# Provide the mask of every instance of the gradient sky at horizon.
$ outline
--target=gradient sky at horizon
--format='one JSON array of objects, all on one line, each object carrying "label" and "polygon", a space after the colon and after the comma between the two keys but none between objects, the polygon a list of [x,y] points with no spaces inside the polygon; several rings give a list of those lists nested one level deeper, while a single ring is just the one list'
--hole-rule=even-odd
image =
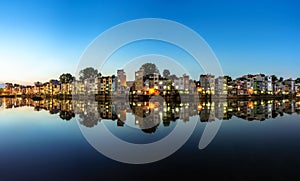
[{"label": "gradient sky at horizon", "polygon": [[248,73],[257,73],[274,74],[288,78],[300,77],[300,32],[300,2],[293,0],[271,1],[231,1],[227,0],[215,1],[168,1],[150,0],[140,1],[136,0],[124,1],[84,1],[48,0],[38,1],[33,0],[23,1],[5,0],[0,2],[0,82],[32,82],[38,80],[44,82],[52,78],[58,78],[60,74],[66,72],[75,73],[80,57],[89,44],[100,34],[109,28],[123,22],[140,18],[161,18],[173,20],[188,26],[204,38],[216,54],[226,75],[230,75],[235,78]]}]

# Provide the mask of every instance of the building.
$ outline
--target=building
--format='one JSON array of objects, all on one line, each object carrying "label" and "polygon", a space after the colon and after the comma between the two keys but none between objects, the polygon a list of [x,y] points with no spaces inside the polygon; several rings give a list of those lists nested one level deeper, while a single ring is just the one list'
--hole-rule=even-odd
[{"label": "building", "polygon": [[153,88],[156,89],[160,88],[159,87],[159,82],[160,74],[158,72],[154,72],[153,75],[152,83],[153,81],[152,85],[153,83]]},{"label": "building", "polygon": [[131,89],[129,88],[133,87],[134,83],[134,81],[126,81],[127,88]]},{"label": "building", "polygon": [[214,95],[215,93],[215,76],[213,75],[208,74],[206,75],[200,75],[200,83],[203,90],[202,93],[206,95]]},{"label": "building", "polygon": [[121,70],[117,70],[117,75],[115,84],[116,88],[116,93],[120,95],[122,95],[126,93],[127,89],[126,79],[126,75],[123,69]]},{"label": "building", "polygon": [[176,91],[177,89],[181,94],[183,93],[188,94],[190,91],[190,80],[188,75],[184,74],[182,75],[184,76],[177,78],[176,77],[173,81],[172,87],[173,85]]},{"label": "building", "polygon": [[219,76],[219,77],[215,79],[215,94],[218,95],[224,95],[224,96],[228,94],[227,79],[225,77],[221,76]]},{"label": "building", "polygon": [[61,83],[57,80],[53,80],[53,79],[49,81],[49,89],[50,87],[49,91],[50,95],[58,95],[60,93],[61,89]]},{"label": "building", "polygon": [[241,77],[243,78],[239,78],[235,80],[235,84],[236,94],[239,95],[248,95],[248,91],[247,86],[248,86],[248,82],[247,78]]},{"label": "building", "polygon": [[285,90],[285,87],[282,82],[276,82],[274,85],[274,90],[275,94],[279,95],[280,94],[284,94]]},{"label": "building", "polygon": [[100,94],[103,95],[112,95],[112,94],[115,90],[115,77],[113,76],[103,76],[98,79],[98,89]]},{"label": "building", "polygon": [[298,84],[295,84],[295,89],[297,94],[295,95],[298,97],[300,97],[300,83],[296,83]]},{"label": "building", "polygon": [[134,90],[135,90],[137,94],[142,94],[142,91],[144,87],[144,79],[143,81],[144,73],[144,68],[142,67],[137,71],[135,73],[135,77]]},{"label": "building", "polygon": [[291,79],[286,80],[282,83],[284,83],[285,86],[286,84],[285,90],[286,94],[294,94],[295,92],[295,81],[290,78]]},{"label": "building", "polygon": [[66,95],[71,95],[73,90],[73,83],[71,82],[69,83],[62,83],[61,86],[61,92],[59,93]]},{"label": "building", "polygon": [[3,95],[12,95],[13,91],[13,84],[11,83],[5,83],[5,87],[4,90]]},{"label": "building", "polygon": [[246,88],[247,90],[247,94],[250,95],[254,94],[254,78],[247,78],[247,83],[245,84],[247,84]]},{"label": "building", "polygon": [[266,87],[267,89],[266,90],[267,94],[274,94],[274,88],[272,80],[272,76],[267,76],[266,79]]},{"label": "building", "polygon": [[265,75],[261,74],[257,75],[254,78],[254,94],[264,94],[265,92]]},{"label": "building", "polygon": [[84,85],[82,81],[75,80],[73,84],[73,93],[77,95],[81,95],[84,94],[85,90],[84,89]]},{"label": "building", "polygon": [[39,82],[35,82],[33,88],[33,94],[41,94],[41,91],[42,83],[38,81]]}]

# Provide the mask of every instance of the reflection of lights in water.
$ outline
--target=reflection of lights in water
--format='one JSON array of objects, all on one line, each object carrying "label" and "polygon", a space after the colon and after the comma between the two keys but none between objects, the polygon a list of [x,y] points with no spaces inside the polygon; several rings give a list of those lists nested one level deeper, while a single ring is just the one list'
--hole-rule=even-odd
[{"label": "reflection of lights in water", "polygon": [[198,110],[201,111],[202,109],[202,105],[200,103],[198,106]]},{"label": "reflection of lights in water", "polygon": [[254,105],[252,101],[247,103],[249,104],[247,106],[252,109],[254,108]]},{"label": "reflection of lights in water", "polygon": [[151,102],[149,102],[149,107],[150,109],[154,109],[156,107],[155,103]]}]

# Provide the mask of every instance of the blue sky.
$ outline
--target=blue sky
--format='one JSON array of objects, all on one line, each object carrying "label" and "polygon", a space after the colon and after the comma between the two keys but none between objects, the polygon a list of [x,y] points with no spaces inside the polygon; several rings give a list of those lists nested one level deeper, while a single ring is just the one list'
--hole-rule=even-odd
[{"label": "blue sky", "polygon": [[179,22],[191,28],[203,37],[213,50],[218,58],[225,74],[235,77],[250,73],[259,73],[274,74],[288,78],[300,77],[299,69],[300,65],[300,3],[296,1],[232,1],[228,0],[220,1],[157,1],[153,0],[137,1],[67,1],[61,0],[25,1],[1,0],[0,5],[0,62],[1,66],[0,77],[0,82],[7,81],[30,82],[38,80],[43,81],[58,77],[63,72],[75,73],[80,57],[89,44],[101,33],[109,28],[123,22],[139,18],[164,18]]}]

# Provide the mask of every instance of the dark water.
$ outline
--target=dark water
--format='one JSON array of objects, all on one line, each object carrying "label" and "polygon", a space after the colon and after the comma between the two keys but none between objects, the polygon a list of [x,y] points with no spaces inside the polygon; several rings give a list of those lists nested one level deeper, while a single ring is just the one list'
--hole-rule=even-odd
[{"label": "dark water", "polygon": [[[39,101],[16,99],[0,99],[0,180],[116,180],[151,180],[174,179],[181,177],[203,179],[234,180],[299,180],[300,158],[300,102],[292,100],[276,101],[258,101],[250,102],[240,101],[202,102],[195,105],[191,104],[185,105],[174,105],[158,108],[154,114],[159,116],[146,123],[138,122],[135,116],[140,114],[145,115],[153,109],[153,105],[139,106],[137,102],[133,105],[94,102],[90,104],[80,102],[75,104],[70,101],[47,100]],[[191,117],[197,116],[197,125],[191,137],[180,149],[170,156],[162,160],[153,163],[137,165],[118,162],[104,156],[91,146],[82,134],[79,127],[83,126],[90,129],[105,125],[116,136],[129,142],[138,143],[148,143],[156,141],[168,135],[180,121],[189,122]],[[202,151],[197,147],[205,126],[217,119],[222,119],[222,125],[213,141]],[[95,119],[85,116],[91,112],[96,112]],[[146,129],[144,124],[149,125]],[[170,112],[167,107],[171,107]]]}]

